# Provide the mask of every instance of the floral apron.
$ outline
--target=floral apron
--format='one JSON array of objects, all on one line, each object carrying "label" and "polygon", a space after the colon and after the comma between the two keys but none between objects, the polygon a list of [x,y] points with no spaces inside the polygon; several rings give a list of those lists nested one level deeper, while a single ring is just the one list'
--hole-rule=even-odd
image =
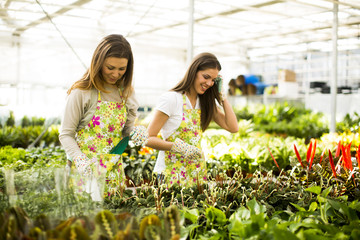
[{"label": "floral apron", "polygon": [[[79,131],[76,136],[76,140],[82,152],[89,158],[92,163],[93,174],[97,177],[100,175],[105,173],[105,194],[110,194],[115,192],[117,188],[123,184],[125,179],[121,155],[109,154],[110,150],[120,142],[123,129],[127,118],[127,114],[125,102],[120,91],[121,102],[117,102],[101,101],[100,91],[98,93],[98,100],[96,110],[92,119],[87,126]],[[84,179],[76,179],[78,191],[83,191],[84,183]],[[71,169],[75,168],[74,163]]]},{"label": "floral apron", "polygon": [[[187,187],[196,184],[203,184],[206,179],[206,166],[205,159],[201,158],[202,159],[191,160],[187,159],[180,154],[168,151],[165,151],[165,163],[166,167],[165,172],[165,183],[169,185],[178,184],[178,185]],[[200,123],[201,109],[187,109],[186,102],[186,97],[183,93],[183,114],[182,121],[179,127],[171,136],[165,140],[174,142],[176,138],[180,138],[187,143],[200,148],[200,143],[202,132]]]}]

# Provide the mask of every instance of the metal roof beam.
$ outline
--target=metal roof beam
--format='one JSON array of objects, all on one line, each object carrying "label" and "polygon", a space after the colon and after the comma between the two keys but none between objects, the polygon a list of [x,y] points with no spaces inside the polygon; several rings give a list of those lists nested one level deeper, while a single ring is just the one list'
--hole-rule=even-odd
[{"label": "metal roof beam", "polygon": [[[51,17],[52,17],[60,15],[69,11],[73,9],[74,6],[80,6],[87,3],[91,1],[92,0],[79,0],[75,2],[62,8],[51,14],[48,15]],[[22,34],[25,31],[30,28],[38,25],[49,20],[47,16],[45,16],[28,24],[26,26],[20,27],[14,30],[13,35],[17,35],[18,36]]]},{"label": "metal roof beam", "polygon": [[[180,22],[173,24],[159,27],[150,29],[150,30],[140,32],[131,34],[127,37],[133,37],[137,36],[154,32],[160,30],[170,28],[172,28],[183,25],[187,25],[189,23],[186,21],[182,22]],[[246,11],[248,9],[244,8],[239,8],[231,10],[222,12],[221,12],[215,15],[224,15],[224,16],[237,13],[238,12]],[[257,8],[258,8],[274,4],[283,2],[283,0],[275,0],[274,1],[264,2],[266,3],[257,4],[250,7]],[[198,22],[206,20],[214,17],[214,15],[210,15],[212,16],[207,16],[195,19],[194,22]]]},{"label": "metal roof beam", "polygon": [[325,1],[338,4],[338,5],[342,5],[357,9],[359,9],[360,11],[360,5],[350,4],[352,3],[347,3],[342,1],[332,0],[323,0]]},{"label": "metal roof beam", "polygon": [[[277,34],[272,34],[262,35],[257,37],[253,37],[251,38],[252,42],[254,40],[261,39],[269,37],[277,36],[277,37],[281,36],[285,36],[289,35],[302,33],[304,32],[322,30],[327,29],[331,29],[332,27],[332,25],[326,25],[328,26],[317,27],[300,30],[291,31],[283,33]],[[215,46],[220,44],[237,43],[243,40],[249,40],[247,39],[238,39],[240,38],[225,42],[223,41],[214,43],[208,46]],[[360,24],[360,20],[357,20],[352,22],[339,24],[339,27],[344,26],[349,26],[358,25]]]},{"label": "metal roof beam", "polygon": [[3,5],[2,7],[1,5],[0,17],[8,26],[16,24],[13,22],[15,21],[9,20],[9,16],[7,11],[6,11],[8,7],[10,4],[10,0],[6,0],[4,4]]}]

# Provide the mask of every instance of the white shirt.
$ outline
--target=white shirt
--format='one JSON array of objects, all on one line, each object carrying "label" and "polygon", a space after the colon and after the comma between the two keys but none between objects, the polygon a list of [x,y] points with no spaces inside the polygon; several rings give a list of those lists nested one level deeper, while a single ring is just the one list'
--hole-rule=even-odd
[{"label": "white shirt", "polygon": [[[183,114],[183,95],[178,92],[171,91],[165,93],[160,96],[159,101],[155,109],[164,113],[169,116],[168,120],[165,123],[160,131],[163,139],[167,139],[170,136],[177,130],[181,123]],[[161,173],[166,168],[165,161],[165,151],[159,151],[156,163],[153,171],[157,173]],[[193,109],[190,101],[186,96],[186,103],[187,109]],[[200,109],[200,102],[198,96],[195,105],[195,109]]]}]

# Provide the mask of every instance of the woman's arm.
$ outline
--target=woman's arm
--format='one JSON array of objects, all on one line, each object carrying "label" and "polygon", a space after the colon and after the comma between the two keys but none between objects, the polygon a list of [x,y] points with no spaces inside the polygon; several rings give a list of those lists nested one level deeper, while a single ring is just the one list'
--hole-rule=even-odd
[{"label": "woman's arm", "polygon": [[147,142],[146,146],[159,150],[164,150],[169,151],[173,145],[173,142],[169,142],[162,139],[158,138],[158,134],[163,126],[169,118],[169,116],[162,112],[158,110],[156,110],[152,119],[148,127],[149,138]]},{"label": "woman's arm", "polygon": [[82,154],[82,152],[77,144],[75,140],[76,131],[78,130],[78,127],[85,114],[84,111],[87,100],[85,99],[90,97],[84,96],[82,91],[75,89],[71,93],[67,98],[60,129],[59,135],[59,139],[67,155],[72,159]]},{"label": "woman's arm", "polygon": [[235,114],[233,110],[231,105],[227,99],[224,99],[223,104],[223,110],[225,111],[222,111],[218,108],[214,115],[214,119],[213,119],[219,126],[228,131],[232,133],[234,133],[238,132],[239,128],[238,127],[238,122]]},{"label": "woman's arm", "polygon": [[134,124],[138,115],[137,113],[139,106],[139,104],[135,95],[135,92],[133,91],[129,98],[128,98],[126,102],[127,112],[128,113],[126,122],[122,132],[122,137],[129,136],[130,133],[134,126]]}]

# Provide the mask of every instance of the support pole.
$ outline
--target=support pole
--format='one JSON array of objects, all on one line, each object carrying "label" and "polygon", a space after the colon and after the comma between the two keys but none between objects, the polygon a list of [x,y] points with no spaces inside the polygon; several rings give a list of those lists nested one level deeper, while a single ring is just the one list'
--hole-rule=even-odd
[{"label": "support pole", "polygon": [[337,42],[338,40],[338,3],[334,1],[333,6],[333,11],[332,42],[332,65],[331,86],[331,106],[330,104],[331,110],[330,129],[330,133],[334,133],[336,129],[336,109],[337,87],[337,76],[338,48]]},{"label": "support pole", "polygon": [[190,65],[191,62],[193,57],[193,46],[194,28],[194,0],[189,0],[189,14],[188,33],[188,39],[187,58],[187,65]]}]

